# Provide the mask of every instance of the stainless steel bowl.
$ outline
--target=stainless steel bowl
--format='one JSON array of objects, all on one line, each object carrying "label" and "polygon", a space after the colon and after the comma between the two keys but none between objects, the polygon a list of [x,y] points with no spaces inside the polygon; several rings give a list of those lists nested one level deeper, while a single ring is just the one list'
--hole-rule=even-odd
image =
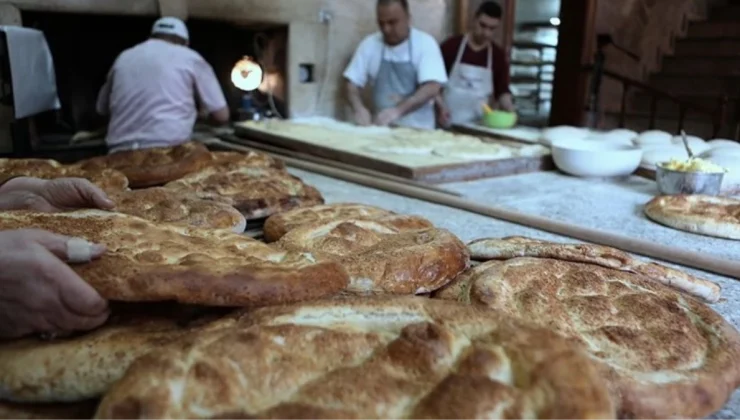
[{"label": "stainless steel bowl", "polygon": [[704,195],[719,195],[722,183],[724,177],[724,173],[709,173],[687,172],[678,171],[666,169],[657,164],[656,173],[656,180],[660,194],[667,195],[699,194]]}]

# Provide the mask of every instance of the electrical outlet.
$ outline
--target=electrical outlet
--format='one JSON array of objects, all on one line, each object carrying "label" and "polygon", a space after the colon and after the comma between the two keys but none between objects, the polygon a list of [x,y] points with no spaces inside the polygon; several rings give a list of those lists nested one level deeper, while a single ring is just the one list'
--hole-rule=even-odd
[{"label": "electrical outlet", "polygon": [[330,24],[333,19],[333,13],[329,10],[325,9],[321,9],[319,12],[319,22],[323,24]]}]

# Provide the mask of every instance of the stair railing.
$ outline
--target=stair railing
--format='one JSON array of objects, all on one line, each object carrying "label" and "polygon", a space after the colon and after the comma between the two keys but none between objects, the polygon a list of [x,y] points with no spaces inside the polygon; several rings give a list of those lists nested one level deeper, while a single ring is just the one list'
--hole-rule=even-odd
[{"label": "stair railing", "polygon": [[623,128],[625,124],[628,94],[633,89],[639,89],[648,93],[651,98],[649,120],[649,129],[655,129],[656,125],[658,100],[664,100],[677,104],[679,111],[677,133],[683,130],[687,112],[691,111],[698,114],[707,116],[711,119],[713,128],[712,137],[717,137],[727,119],[727,109],[729,98],[726,94],[718,97],[718,104],[716,108],[712,109],[682,99],[640,81],[632,79],[605,69],[604,65],[606,56],[604,50],[607,46],[612,45],[618,50],[629,56],[635,61],[639,61],[639,57],[626,49],[618,46],[614,43],[611,36],[607,34],[599,34],[597,38],[597,51],[595,57],[594,64],[585,66],[581,70],[592,75],[590,84],[588,105],[589,117],[589,127],[595,128],[599,113],[600,104],[601,84],[603,77],[607,77],[621,83],[622,87],[621,103],[619,117],[619,127]]}]

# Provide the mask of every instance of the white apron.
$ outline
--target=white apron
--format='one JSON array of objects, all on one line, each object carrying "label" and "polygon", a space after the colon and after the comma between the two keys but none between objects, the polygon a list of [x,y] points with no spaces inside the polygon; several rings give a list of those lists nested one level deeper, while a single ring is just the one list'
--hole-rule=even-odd
[{"label": "white apron", "polygon": [[494,93],[493,70],[493,61],[492,46],[488,44],[488,58],[486,68],[478,66],[460,63],[468,42],[467,34],[463,39],[459,48],[456,59],[451,70],[448,83],[444,91],[444,101],[450,113],[451,124],[465,124],[479,119],[483,116],[482,104],[488,104],[490,98]]},{"label": "white apron", "polygon": [[[395,62],[385,59],[385,44],[382,52],[380,68],[374,82],[373,95],[375,110],[377,112],[394,107],[413,94],[419,87],[416,67],[413,63],[413,54],[411,36],[409,34],[409,62]],[[429,101],[416,110],[398,119],[393,124],[398,126],[425,129],[435,129],[435,117],[433,101]]]}]

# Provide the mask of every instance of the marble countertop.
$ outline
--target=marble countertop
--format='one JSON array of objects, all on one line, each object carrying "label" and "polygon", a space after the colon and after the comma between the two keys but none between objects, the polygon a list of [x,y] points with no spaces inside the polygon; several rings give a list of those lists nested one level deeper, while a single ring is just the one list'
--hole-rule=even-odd
[{"label": "marble countertop", "polygon": [[[556,172],[542,172],[444,185],[448,189],[458,192],[471,199],[484,203],[514,209],[523,212],[631,236],[729,259],[740,259],[740,242],[707,237],[674,230],[651,222],[642,214],[642,206],[657,193],[655,182],[637,177],[615,180],[599,180],[570,177]],[[355,202],[378,206],[396,212],[423,216],[439,227],[450,230],[466,242],[480,238],[518,235],[561,242],[578,242],[572,239],[457,209],[427,202],[358,185],[298,169],[291,169],[290,172],[318,188],[328,202]],[[722,301],[711,306],[736,327],[740,329],[740,281],[682,267],[687,272],[716,282],[722,286]],[[740,418],[740,392],[735,392],[729,403],[711,418]]]}]

